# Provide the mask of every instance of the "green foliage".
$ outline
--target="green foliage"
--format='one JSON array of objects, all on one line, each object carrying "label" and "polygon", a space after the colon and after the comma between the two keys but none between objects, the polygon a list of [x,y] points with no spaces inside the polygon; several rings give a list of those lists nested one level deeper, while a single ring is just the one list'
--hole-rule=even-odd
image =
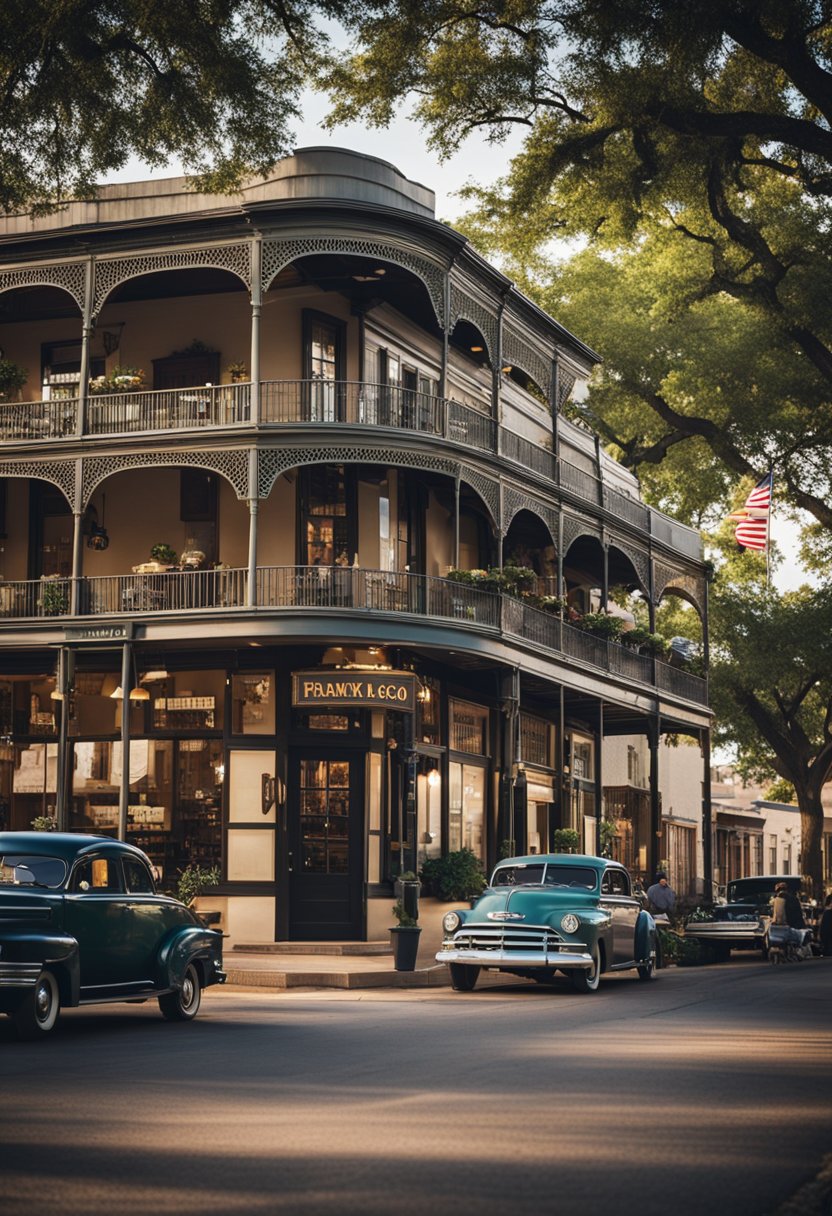
[{"label": "green foliage", "polygon": [[451,569],[446,576],[449,580],[484,590],[495,592],[502,592],[520,599],[537,584],[537,577],[532,569],[508,564],[501,569],[494,568],[466,570],[458,569]]},{"label": "green foliage", "polygon": [[408,914],[405,910],[401,899],[393,905],[392,913],[399,927],[406,928],[410,928],[417,927],[418,923],[417,919]]},{"label": "green foliage", "polygon": [[764,796],[766,800],[788,804],[793,804],[797,802],[797,798],[793,784],[785,779],[780,778],[772,783],[765,792]]},{"label": "green foliage", "polygon": [[42,576],[39,603],[44,616],[54,616],[65,615],[69,610],[69,580],[56,575]]},{"label": "green foliage", "polygon": [[577,628],[598,637],[613,641],[621,641],[623,626],[623,622],[620,617],[608,615],[603,612],[587,612],[575,622]]},{"label": "green foliage", "polygon": [[659,925],[658,930],[661,947],[662,958],[665,964],[674,963],[680,967],[706,965],[716,962],[715,952],[705,943],[701,943],[695,938],[687,937],[673,930],[669,930]]},{"label": "green foliage", "polygon": [[219,884],[221,877],[220,869],[216,866],[210,867],[202,867],[197,864],[193,863],[179,872],[177,888],[177,897],[181,902],[190,907],[206,888],[215,886]]},{"label": "green foliage", "polygon": [[57,820],[52,816],[38,815],[31,822],[32,829],[37,832],[48,832],[57,830]]},{"label": "green foliage", "polygon": [[142,0],[81,0],[12,2],[0,6],[0,77],[3,99],[0,115],[0,211],[53,208],[71,197],[90,197],[101,174],[123,168],[134,155],[156,168],[178,157],[202,189],[232,192],[248,174],[262,175],[293,146],[290,125],[297,116],[300,93],[310,62],[329,42],[322,28],[334,19],[347,18],[357,7],[352,0],[289,0],[276,6],[268,0],[200,0],[190,5],[147,3]]},{"label": "green foliage", "polygon": [[615,820],[606,818],[602,818],[599,827],[600,834],[601,854],[604,857],[612,857],[613,848],[618,832],[618,828]]},{"label": "green foliage", "polygon": [[16,397],[22,387],[26,384],[29,370],[8,359],[0,358],[0,403],[11,401]]},{"label": "green foliage", "polygon": [[481,893],[486,885],[486,879],[479,859],[470,849],[464,848],[439,857],[426,859],[420,870],[421,879],[439,899],[446,901],[459,901],[473,898]]},{"label": "green foliage", "polygon": [[158,543],[151,546],[150,555],[152,559],[162,564],[170,565],[176,562],[177,555],[175,550],[169,545],[165,543]]},{"label": "green foliage", "polygon": [[512,839],[503,839],[500,843],[498,850],[498,860],[504,860],[516,856],[516,841]]},{"label": "green foliage", "polygon": [[553,843],[553,848],[556,852],[571,853],[576,852],[580,844],[580,835],[576,830],[572,829],[561,828],[555,830],[552,837]]}]

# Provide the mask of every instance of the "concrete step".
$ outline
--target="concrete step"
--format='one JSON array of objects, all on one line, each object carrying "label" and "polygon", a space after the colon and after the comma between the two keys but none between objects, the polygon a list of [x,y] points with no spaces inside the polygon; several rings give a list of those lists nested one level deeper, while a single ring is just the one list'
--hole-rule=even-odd
[{"label": "concrete step", "polygon": [[295,955],[314,956],[320,955],[335,956],[368,957],[392,955],[392,947],[389,941],[365,942],[284,942],[245,944],[235,944],[232,951],[250,954],[291,956]]},{"label": "concrete step", "polygon": [[250,969],[246,967],[244,961],[237,962],[232,959],[226,963],[227,984],[244,987],[277,990],[307,988],[353,990],[364,989],[446,987],[449,983],[449,975],[446,965],[437,965],[409,972],[398,972],[394,970],[339,970],[327,971],[305,970],[286,970],[279,967]]}]

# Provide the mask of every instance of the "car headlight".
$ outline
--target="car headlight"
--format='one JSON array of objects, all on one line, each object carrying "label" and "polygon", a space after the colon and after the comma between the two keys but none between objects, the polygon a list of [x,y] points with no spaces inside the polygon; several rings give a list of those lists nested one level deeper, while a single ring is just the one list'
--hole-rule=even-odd
[{"label": "car headlight", "polygon": [[564,932],[571,934],[575,933],[578,929],[580,924],[579,918],[574,913],[568,913],[562,917],[560,924]]},{"label": "car headlight", "polygon": [[443,916],[442,925],[444,932],[449,934],[454,932],[462,923],[461,918],[458,913],[454,911],[450,911]]}]

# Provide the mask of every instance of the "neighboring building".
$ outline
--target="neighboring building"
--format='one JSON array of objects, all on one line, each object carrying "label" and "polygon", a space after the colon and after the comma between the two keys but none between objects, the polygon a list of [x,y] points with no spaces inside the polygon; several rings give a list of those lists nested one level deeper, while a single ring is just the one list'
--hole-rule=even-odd
[{"label": "neighboring building", "polygon": [[[713,853],[714,881],[720,887],[737,878],[774,874],[801,874],[801,816],[797,805],[766,800],[764,788],[744,781],[730,764],[712,767],[711,778],[714,842]],[[822,842],[822,870],[824,887],[832,890],[832,788],[826,787],[823,799],[825,814]]]},{"label": "neighboring building", "polygon": [[[657,856],[658,863],[667,871],[671,884],[679,896],[689,898],[705,895],[705,860],[703,842],[703,808],[706,804],[702,750],[696,741],[685,735],[671,741],[661,739],[657,750],[658,788],[661,811]],[[606,740],[604,748],[603,771],[604,814],[617,824],[613,854],[647,885],[655,880],[649,865],[649,848],[651,832],[651,757],[647,737],[621,737]]]},{"label": "neighboring building", "polygon": [[490,865],[508,839],[519,849],[547,849],[557,828],[575,827],[587,848],[598,848],[604,741],[616,736],[649,740],[649,807],[637,841],[639,867],[651,871],[662,854],[658,750],[663,732],[690,736],[705,747],[698,786],[708,775],[706,683],[696,675],[588,634],[538,606],[446,577],[451,572],[517,563],[533,567],[541,596],[555,591],[581,612],[607,601],[611,585],[641,591],[652,616],[663,595],[680,594],[705,616],[706,583],[699,535],[642,503],[636,480],[603,452],[596,436],[564,420],[561,407],[598,358],[434,217],[433,194],[384,162],[338,150],[305,149],[233,200],[192,193],[184,180],[113,186],[54,215],[0,219],[0,348],[30,374],[20,399],[0,406],[0,575],[0,823],[17,830],[50,813],[69,828],[118,833],[142,845],[168,884],[188,862],[220,865],[223,881],[212,899],[234,940],[379,938],[388,926],[393,877],[425,856],[466,845]]}]

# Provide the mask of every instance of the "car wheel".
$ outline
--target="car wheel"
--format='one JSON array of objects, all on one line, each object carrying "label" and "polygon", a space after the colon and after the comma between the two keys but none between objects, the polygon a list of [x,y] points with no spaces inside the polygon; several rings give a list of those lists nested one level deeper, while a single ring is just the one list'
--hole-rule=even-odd
[{"label": "car wheel", "polygon": [[160,1010],[165,1018],[172,1021],[189,1021],[196,1017],[201,1001],[201,990],[198,972],[195,966],[192,962],[186,968],[181,987],[173,992],[158,997]]},{"label": "car wheel", "polygon": [[454,990],[467,992],[473,990],[476,984],[480,971],[480,967],[476,966],[471,966],[463,964],[451,963],[449,966],[450,971],[451,985]]},{"label": "car wheel", "polygon": [[54,1029],[60,1010],[60,998],[57,980],[51,972],[44,970],[40,975],[35,985],[12,1015],[19,1037],[31,1040]]},{"label": "car wheel", "polygon": [[591,952],[593,962],[590,968],[572,971],[571,976],[572,985],[575,991],[582,993],[595,992],[599,986],[601,971],[600,949],[596,943]]},{"label": "car wheel", "polygon": [[646,963],[637,967],[638,977],[640,981],[649,981],[654,977],[656,964],[655,956],[650,958]]}]

